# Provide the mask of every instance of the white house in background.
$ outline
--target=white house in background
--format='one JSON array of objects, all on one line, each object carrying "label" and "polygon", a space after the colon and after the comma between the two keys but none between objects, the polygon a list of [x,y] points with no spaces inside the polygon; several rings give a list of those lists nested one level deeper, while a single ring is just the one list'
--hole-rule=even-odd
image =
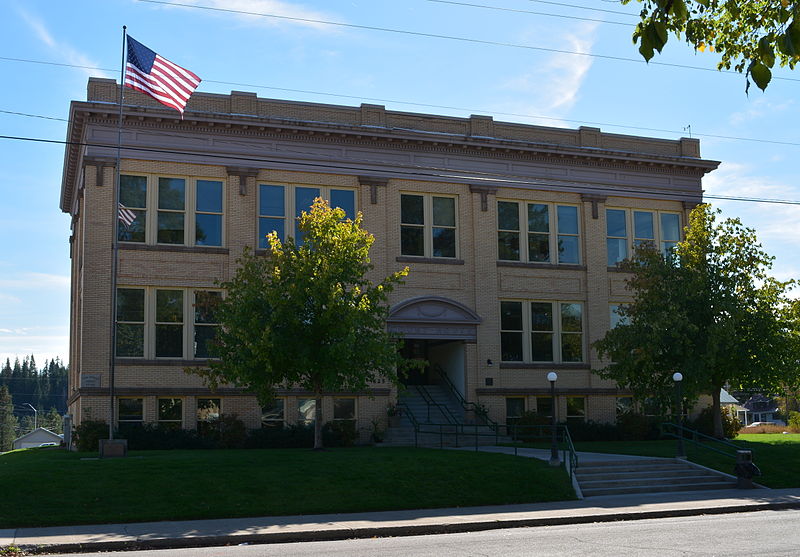
[{"label": "white house in background", "polygon": [[53,443],[57,445],[61,444],[63,440],[63,436],[55,433],[47,429],[39,427],[28,433],[14,440],[13,445],[13,449],[21,449],[38,447],[44,444]]}]

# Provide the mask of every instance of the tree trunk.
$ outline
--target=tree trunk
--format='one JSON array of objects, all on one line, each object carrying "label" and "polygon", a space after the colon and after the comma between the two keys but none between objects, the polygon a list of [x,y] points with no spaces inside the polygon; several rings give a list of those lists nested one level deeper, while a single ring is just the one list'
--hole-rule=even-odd
[{"label": "tree trunk", "polygon": [[322,427],[322,400],[321,395],[317,394],[315,396],[315,409],[314,432],[314,450],[323,450]]},{"label": "tree trunk", "polygon": [[724,434],[722,421],[720,397],[721,397],[721,388],[714,388],[712,391],[712,405],[713,427],[713,434],[716,439],[724,439]]}]

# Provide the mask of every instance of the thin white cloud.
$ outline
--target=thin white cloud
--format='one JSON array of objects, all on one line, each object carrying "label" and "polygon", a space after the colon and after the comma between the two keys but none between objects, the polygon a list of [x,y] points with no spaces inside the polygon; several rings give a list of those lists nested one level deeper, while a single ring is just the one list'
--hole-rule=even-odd
[{"label": "thin white cloud", "polygon": [[[569,126],[559,120],[567,115],[579,99],[580,90],[592,66],[593,61],[591,57],[566,54],[553,54],[548,57],[545,62],[531,68],[526,72],[511,78],[501,85],[500,89],[529,96],[526,102],[507,103],[497,109],[507,112],[524,113],[548,117],[540,119],[534,117],[525,119],[530,122],[548,126]],[[578,52],[591,53],[595,40],[595,32],[599,24],[595,23],[585,23],[577,26],[573,31],[561,37],[567,42],[563,49]]]},{"label": "thin white cloud", "polygon": [[62,289],[68,291],[70,284],[70,277],[65,275],[57,275],[44,273],[28,272],[22,272],[17,275],[11,274],[7,274],[0,278],[0,288],[8,289],[29,290],[46,290],[51,293],[53,289]]},{"label": "thin white cloud", "polygon": [[99,67],[98,63],[68,44],[57,40],[48,29],[45,25],[43,21],[24,9],[19,8],[18,12],[20,16],[31,29],[39,40],[57,56],[64,62],[78,66],[85,66],[79,69],[89,77],[109,77],[106,73],[101,70],[95,69],[89,69]]},{"label": "thin white cloud", "polygon": [[747,109],[734,113],[729,116],[729,122],[731,125],[738,126],[766,116],[773,116],[782,113],[791,108],[792,108],[795,102],[791,98],[779,103],[774,102],[766,97],[759,97],[750,104]]},{"label": "thin white cloud", "polygon": [[4,364],[7,358],[13,363],[16,357],[22,360],[25,356],[33,355],[40,366],[46,359],[52,359],[58,357],[63,361],[67,361],[69,354],[69,335],[67,326],[45,326],[41,327],[32,327],[15,330],[8,334],[6,329],[0,329],[0,365]]},{"label": "thin white cloud", "polygon": [[[273,28],[288,25],[305,27],[328,32],[339,32],[337,27],[305,20],[319,20],[343,22],[341,18],[307,8],[299,4],[277,0],[204,0],[200,2],[196,0],[187,0],[183,3],[196,4],[229,11],[223,11],[203,10],[209,14],[215,14],[220,17],[231,18],[253,25]],[[256,14],[268,14],[279,16],[279,18],[261,16]],[[292,20],[281,18],[297,18]]]}]

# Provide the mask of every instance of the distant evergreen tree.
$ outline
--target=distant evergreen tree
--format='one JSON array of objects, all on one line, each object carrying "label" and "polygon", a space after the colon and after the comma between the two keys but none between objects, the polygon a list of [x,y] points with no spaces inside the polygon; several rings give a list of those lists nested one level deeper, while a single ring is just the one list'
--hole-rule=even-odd
[{"label": "distant evergreen tree", "polygon": [[51,407],[46,413],[40,416],[40,421],[39,426],[58,434],[62,433],[63,429],[63,419],[55,407]]},{"label": "distant evergreen tree", "polygon": [[17,421],[13,413],[14,407],[12,397],[6,385],[0,386],[0,452],[11,450],[13,447],[13,442],[16,437]]}]

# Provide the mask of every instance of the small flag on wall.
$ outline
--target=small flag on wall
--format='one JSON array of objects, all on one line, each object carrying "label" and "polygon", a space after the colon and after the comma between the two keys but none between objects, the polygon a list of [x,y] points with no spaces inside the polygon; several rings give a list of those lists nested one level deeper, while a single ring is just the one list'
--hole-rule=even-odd
[{"label": "small flag on wall", "polygon": [[183,114],[188,99],[198,86],[201,80],[197,75],[167,60],[131,37],[127,35],[127,59],[124,85],[142,92],[154,98],[161,103],[177,110]]},{"label": "small flag on wall", "polygon": [[118,216],[119,220],[128,228],[136,219],[136,214],[131,210],[127,208],[119,202]]}]

